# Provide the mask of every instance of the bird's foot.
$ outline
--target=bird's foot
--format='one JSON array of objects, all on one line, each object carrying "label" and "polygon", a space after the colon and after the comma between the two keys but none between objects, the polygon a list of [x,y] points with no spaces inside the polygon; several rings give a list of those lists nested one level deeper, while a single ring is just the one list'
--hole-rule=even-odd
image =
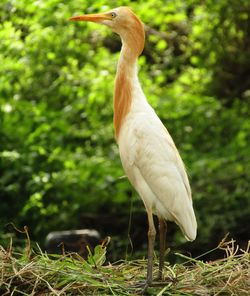
[{"label": "bird's foot", "polygon": [[138,289],[137,294],[140,295],[146,295],[147,287],[148,289],[149,285],[148,281],[141,281],[139,282],[135,285],[133,286],[137,291]]},{"label": "bird's foot", "polygon": [[165,283],[164,281],[160,279],[157,279],[153,281],[148,282],[150,281],[146,281],[138,282],[134,287],[134,288],[140,290],[136,293],[138,293],[138,295],[147,295],[147,289],[150,287],[160,287],[166,285],[166,281]]}]

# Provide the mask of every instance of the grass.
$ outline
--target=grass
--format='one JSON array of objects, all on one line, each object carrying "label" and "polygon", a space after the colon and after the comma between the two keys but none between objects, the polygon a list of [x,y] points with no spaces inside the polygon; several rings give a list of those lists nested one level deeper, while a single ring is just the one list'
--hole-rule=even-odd
[{"label": "grass", "polygon": [[[139,295],[141,291],[137,284],[145,280],[147,260],[121,261],[111,264],[105,264],[106,254],[107,242],[96,247],[94,253],[89,252],[89,257],[85,260],[76,254],[58,255],[48,255],[40,250],[34,251],[30,246],[30,242],[28,237],[26,249],[22,253],[17,253],[13,250],[11,242],[8,249],[0,248],[0,295],[37,295],[41,296],[52,295]],[[165,280],[161,286],[148,288],[147,295],[207,295],[249,295],[250,287],[250,241],[246,250],[240,250],[234,240],[228,241],[224,238],[216,249],[223,249],[225,252],[225,257],[219,260],[207,262],[177,254],[176,255],[184,258],[185,262],[181,264],[176,264],[172,266],[166,263],[165,270]],[[155,266],[155,272],[157,272],[157,266]]]}]

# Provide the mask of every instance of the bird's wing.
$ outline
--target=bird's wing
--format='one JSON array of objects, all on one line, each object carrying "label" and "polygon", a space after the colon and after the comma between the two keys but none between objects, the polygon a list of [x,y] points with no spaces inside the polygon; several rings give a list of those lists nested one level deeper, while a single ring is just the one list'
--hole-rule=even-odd
[{"label": "bird's wing", "polygon": [[152,174],[155,169],[154,176],[161,176],[161,174],[170,178],[173,178],[184,184],[188,198],[191,199],[191,191],[189,183],[184,164],[174,143],[172,138],[167,130],[155,113],[154,116],[150,116],[146,113],[141,113],[135,120],[134,125],[133,136],[130,137],[130,142],[131,148],[129,161],[130,165],[134,164],[144,172],[150,171]]},{"label": "bird's wing", "polygon": [[129,141],[131,146],[129,164],[137,167],[145,181],[157,198],[160,204],[168,210],[174,218],[175,222],[180,226],[186,236],[192,240],[196,234],[196,222],[192,206],[191,190],[184,165],[172,139],[168,132],[155,113],[142,113],[138,116],[136,116],[133,131]]}]

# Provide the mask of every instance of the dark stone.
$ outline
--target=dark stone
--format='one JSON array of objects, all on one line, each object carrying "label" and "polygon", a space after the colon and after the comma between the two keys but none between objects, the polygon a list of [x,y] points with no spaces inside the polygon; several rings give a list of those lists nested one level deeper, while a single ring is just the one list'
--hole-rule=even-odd
[{"label": "dark stone", "polygon": [[51,232],[47,235],[45,243],[46,252],[49,254],[58,254],[73,253],[77,253],[84,258],[87,258],[88,252],[87,245],[92,253],[95,246],[100,243],[100,235],[98,231],[91,229],[82,229],[78,230],[56,231]]}]

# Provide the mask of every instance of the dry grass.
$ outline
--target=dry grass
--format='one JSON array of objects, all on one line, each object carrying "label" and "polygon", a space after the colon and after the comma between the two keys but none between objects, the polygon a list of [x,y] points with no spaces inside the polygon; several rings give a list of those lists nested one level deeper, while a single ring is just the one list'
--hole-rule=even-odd
[{"label": "dry grass", "polygon": [[[35,252],[31,250],[29,239],[26,250],[21,254],[13,252],[11,244],[7,250],[0,246],[0,295],[58,295],[138,295],[141,290],[136,285],[145,279],[146,271],[146,260],[140,260],[127,262],[121,261],[114,264],[103,265],[105,261],[106,247],[104,245],[96,247],[94,254],[90,253],[88,259],[84,260],[75,254],[60,256],[49,256],[41,251]],[[249,295],[250,287],[250,256],[249,252],[250,244],[246,250],[240,250],[233,240],[229,241],[223,240],[217,248],[225,250],[225,258],[215,261],[207,263],[178,254],[187,261],[183,264],[178,264],[171,266],[166,264],[165,275],[165,280],[161,286],[148,288],[147,293],[149,295]]]}]

